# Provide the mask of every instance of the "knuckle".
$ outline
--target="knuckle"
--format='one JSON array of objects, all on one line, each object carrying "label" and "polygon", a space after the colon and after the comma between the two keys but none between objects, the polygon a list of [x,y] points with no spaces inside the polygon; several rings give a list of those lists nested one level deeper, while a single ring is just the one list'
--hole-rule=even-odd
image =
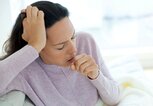
[{"label": "knuckle", "polygon": [[79,61],[76,61],[75,64],[77,67],[79,65]]},{"label": "knuckle", "polygon": [[31,7],[34,9],[39,9],[35,6]]},{"label": "knuckle", "polygon": [[39,10],[39,13],[43,15],[45,13],[41,10]]},{"label": "knuckle", "polygon": [[84,74],[85,72],[87,74],[89,70],[87,69],[89,68],[85,68],[84,70]]},{"label": "knuckle", "polygon": [[80,66],[80,70],[83,71],[84,69],[84,67],[82,66]]}]

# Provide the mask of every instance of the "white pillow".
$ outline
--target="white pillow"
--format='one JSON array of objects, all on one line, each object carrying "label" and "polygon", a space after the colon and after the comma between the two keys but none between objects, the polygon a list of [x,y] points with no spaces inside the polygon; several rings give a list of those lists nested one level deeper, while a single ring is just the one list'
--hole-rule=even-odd
[{"label": "white pillow", "polygon": [[124,75],[128,75],[126,74],[136,76],[142,76],[143,74],[143,68],[140,63],[138,59],[138,58],[131,56],[127,56],[129,57],[121,57],[111,61],[112,62],[108,62],[107,65],[109,69],[112,76],[116,78],[117,77],[123,76]]}]

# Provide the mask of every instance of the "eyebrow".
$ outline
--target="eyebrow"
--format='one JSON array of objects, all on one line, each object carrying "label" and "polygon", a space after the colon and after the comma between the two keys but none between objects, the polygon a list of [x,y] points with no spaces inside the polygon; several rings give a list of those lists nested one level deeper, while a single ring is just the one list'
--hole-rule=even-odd
[{"label": "eyebrow", "polygon": [[[55,46],[63,44],[67,42],[68,42],[68,40],[57,44],[53,44],[53,46]],[[71,38],[74,36],[75,32],[76,31],[74,31]]]}]

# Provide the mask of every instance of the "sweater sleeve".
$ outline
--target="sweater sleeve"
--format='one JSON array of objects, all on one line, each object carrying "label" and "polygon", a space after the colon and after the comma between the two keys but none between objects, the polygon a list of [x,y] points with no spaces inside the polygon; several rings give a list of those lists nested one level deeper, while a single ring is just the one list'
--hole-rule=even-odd
[{"label": "sweater sleeve", "polygon": [[0,62],[0,95],[3,91],[4,93],[4,91],[14,78],[16,78],[19,73],[31,63],[39,56],[37,51],[32,46],[28,45],[25,46],[21,49],[11,55],[5,59],[1,61]]},{"label": "sweater sleeve", "polygon": [[[83,52],[87,53],[87,54],[92,56],[95,60],[98,66],[99,66],[100,72],[99,76],[94,80],[91,80],[89,79],[94,86],[96,87],[103,102],[109,105],[114,105],[118,103],[120,95],[119,87],[118,83],[114,80],[110,74],[108,69],[105,64],[103,60],[100,52],[99,49],[96,44],[94,40],[89,34],[85,33],[81,33],[80,35],[82,36],[78,39],[78,44],[80,44],[78,47],[78,49],[80,49],[81,52]],[[81,48],[79,48],[80,45],[81,45]]]},{"label": "sweater sleeve", "polygon": [[100,96],[103,102],[109,105],[115,105],[119,102],[119,98],[120,94],[119,87],[117,83],[118,82],[113,81],[115,80],[110,80],[109,77],[108,79],[106,75],[105,77],[101,71],[100,70],[100,75],[96,78],[98,79],[92,80],[91,81],[96,88],[97,88]]},{"label": "sweater sleeve", "polygon": [[92,48],[96,50],[93,50],[94,54],[93,52],[92,55],[95,59],[95,60],[97,63],[99,67],[100,71],[100,73],[97,79],[93,80],[90,81],[93,83],[93,84],[97,89],[101,98],[103,101],[105,103],[109,105],[114,105],[118,103],[120,94],[119,87],[118,83],[114,80],[110,74],[108,69],[105,64],[105,63],[102,58],[100,54],[100,52],[94,41],[95,40],[91,41],[92,43]]}]

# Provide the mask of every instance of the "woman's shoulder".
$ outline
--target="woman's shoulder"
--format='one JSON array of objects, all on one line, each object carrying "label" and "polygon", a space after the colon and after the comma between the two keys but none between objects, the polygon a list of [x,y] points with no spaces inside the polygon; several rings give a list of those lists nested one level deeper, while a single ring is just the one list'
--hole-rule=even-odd
[{"label": "woman's shoulder", "polygon": [[93,40],[93,38],[91,34],[87,32],[83,32],[79,31],[81,32],[76,32],[77,39],[81,40],[85,40],[88,39],[89,41],[89,39]]},{"label": "woman's shoulder", "polygon": [[83,52],[89,54],[87,53],[91,52],[96,45],[95,41],[91,34],[90,34],[86,32],[77,32],[76,35],[77,36],[76,39],[76,46],[79,53]]},{"label": "woman's shoulder", "polygon": [[95,41],[93,37],[90,33],[84,32],[77,32],[76,35],[76,41],[77,45],[78,45],[82,44],[80,45],[84,44],[82,45],[86,44],[85,45],[89,44],[93,44],[94,43],[95,45]]}]

